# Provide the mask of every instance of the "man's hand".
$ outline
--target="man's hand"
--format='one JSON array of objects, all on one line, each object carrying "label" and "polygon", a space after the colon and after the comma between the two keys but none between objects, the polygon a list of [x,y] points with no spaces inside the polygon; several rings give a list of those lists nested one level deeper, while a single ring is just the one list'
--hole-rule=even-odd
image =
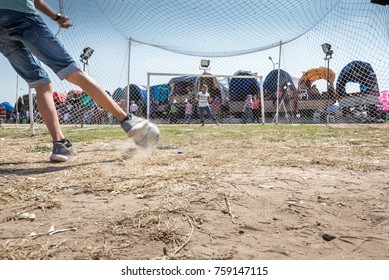
[{"label": "man's hand", "polygon": [[68,28],[72,26],[74,26],[73,25],[69,23],[69,18],[66,16],[62,15],[58,15],[56,11],[52,8],[43,0],[34,0],[34,3],[35,7],[46,15],[54,20],[63,28]]},{"label": "man's hand", "polygon": [[69,23],[69,17],[61,15],[57,21],[57,22],[60,26],[60,27],[64,28],[68,28],[72,26],[73,26],[73,25]]}]

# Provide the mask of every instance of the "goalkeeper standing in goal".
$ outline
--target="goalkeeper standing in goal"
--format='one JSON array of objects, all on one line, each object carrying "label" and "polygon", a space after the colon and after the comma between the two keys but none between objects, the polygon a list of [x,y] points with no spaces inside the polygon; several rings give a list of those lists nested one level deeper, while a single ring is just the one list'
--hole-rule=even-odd
[{"label": "goalkeeper standing in goal", "polygon": [[201,126],[204,126],[204,111],[206,111],[208,115],[215,123],[215,124],[219,125],[219,123],[216,118],[213,114],[209,105],[209,101],[210,95],[208,92],[208,87],[205,83],[202,87],[200,92],[198,92],[197,97],[199,104],[198,103],[199,109],[200,120]]},{"label": "goalkeeper standing in goal", "polygon": [[58,13],[43,0],[0,0],[0,51],[9,61],[15,70],[28,84],[30,88],[35,88],[38,107],[40,113],[48,129],[53,141],[53,148],[50,159],[57,162],[69,160],[78,154],[69,140],[65,138],[61,129],[53,98],[53,86],[46,71],[41,66],[40,61],[50,67],[58,76],[61,80],[65,79],[69,82],[80,87],[97,103],[113,115],[120,123],[124,131],[133,137],[146,132],[144,126],[136,126],[134,122],[105,91],[102,87],[80,68],[43,21],[37,9],[58,23],[61,28],[71,28],[68,17]]}]

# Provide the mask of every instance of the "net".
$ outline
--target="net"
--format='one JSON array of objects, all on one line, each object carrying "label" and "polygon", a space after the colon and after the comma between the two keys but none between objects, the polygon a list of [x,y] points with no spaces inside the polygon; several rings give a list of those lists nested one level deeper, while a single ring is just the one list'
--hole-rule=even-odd
[{"label": "net", "polygon": [[[159,92],[165,102],[174,102],[173,93],[180,89],[173,88],[171,80],[184,78],[162,75],[153,77],[148,86],[147,73],[193,73],[202,74],[199,65],[201,58],[210,60],[209,73],[225,76],[242,75],[263,76],[263,103],[265,122],[298,123],[377,123],[386,121],[388,111],[387,94],[389,87],[388,59],[389,29],[389,8],[362,0],[294,1],[290,0],[244,1],[223,0],[215,1],[162,1],[158,0],[86,1],[67,0],[58,2],[62,12],[70,17],[75,27],[58,32],[58,36],[73,57],[79,57],[85,47],[91,47],[95,51],[84,69],[103,86],[122,107],[128,111],[133,100],[138,107],[138,113],[145,115],[152,103],[147,97],[147,91]],[[103,109],[70,84],[58,81],[53,73],[53,77],[56,93],[54,97],[62,123],[116,124],[115,120]],[[249,84],[245,90],[237,88],[246,86],[244,82],[232,78],[224,81],[223,94],[220,98],[226,97],[230,114],[225,117],[225,122],[250,122],[242,119],[242,109],[248,95],[260,96],[260,84]]]}]

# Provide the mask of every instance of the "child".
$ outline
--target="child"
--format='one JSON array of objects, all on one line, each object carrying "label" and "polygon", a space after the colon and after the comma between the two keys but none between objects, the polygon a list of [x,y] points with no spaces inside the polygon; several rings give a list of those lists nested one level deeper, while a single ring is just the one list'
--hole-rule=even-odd
[{"label": "child", "polygon": [[204,111],[206,111],[209,117],[211,117],[214,122],[218,125],[219,125],[219,122],[217,121],[215,116],[213,115],[209,105],[209,99],[210,95],[208,92],[208,86],[204,84],[202,87],[202,90],[197,94],[199,105],[199,110],[201,126],[204,126]]},{"label": "child", "polygon": [[187,102],[185,108],[185,123],[191,123],[192,112],[193,110],[193,106],[190,100],[187,100]]},{"label": "child", "polygon": [[243,123],[247,123],[252,122],[253,116],[253,104],[252,95],[248,95],[246,101],[244,102],[243,109],[242,111],[244,115],[243,119]]}]

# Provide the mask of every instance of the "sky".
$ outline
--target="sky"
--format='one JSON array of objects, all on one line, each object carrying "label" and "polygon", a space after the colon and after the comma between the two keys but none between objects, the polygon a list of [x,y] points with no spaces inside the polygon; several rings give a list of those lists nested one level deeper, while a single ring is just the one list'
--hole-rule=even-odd
[{"label": "sky", "polygon": [[[252,71],[264,77],[274,68],[269,56],[285,70],[293,76],[298,78],[308,69],[327,65],[321,47],[321,43],[328,42],[333,46],[334,54],[329,66],[337,75],[347,63],[353,60],[369,61],[378,75],[381,90],[389,89],[388,57],[387,46],[389,45],[388,22],[382,21],[382,8],[370,7],[368,1],[360,0],[328,0],[321,10],[310,1],[273,0],[263,1],[255,0],[239,1],[226,0],[214,1],[195,1],[185,0],[172,2],[180,4],[190,2],[190,10],[186,7],[156,0],[111,2],[99,0],[91,1],[64,0],[65,12],[72,20],[74,27],[60,32],[58,36],[73,57],[77,60],[84,47],[92,47],[95,51],[85,70],[106,89],[112,92],[119,87],[123,87],[127,84],[128,68],[129,37],[152,45],[141,44],[135,41],[131,44],[130,65],[130,83],[146,85],[148,72],[201,74],[199,67],[201,59],[211,59],[211,74],[232,75],[239,70]],[[16,97],[28,93],[27,84],[20,78],[16,88],[17,75],[5,58],[0,53],[0,102],[8,102],[14,104]],[[300,37],[282,46],[281,58],[279,62],[279,47],[275,46],[266,49],[270,42],[277,44],[278,29],[286,29],[289,25],[296,31],[289,34]],[[233,11],[239,9],[238,2],[242,5],[253,3],[262,3],[261,10],[269,12],[266,16],[257,14],[243,7],[234,19]],[[232,4],[237,6],[212,6],[224,17],[210,19],[209,9],[205,9],[207,2]],[[225,57],[213,57],[222,53],[231,53],[246,45],[250,49],[263,49],[258,52]],[[59,81],[53,73],[49,71],[56,90],[67,91],[73,87],[67,83]],[[280,1],[294,5],[289,11],[278,12],[275,8]],[[151,84],[166,83],[171,77],[160,76],[151,78]],[[43,16],[52,31],[57,34],[58,28],[55,22]],[[324,91],[326,84],[322,79],[316,82],[320,91]],[[58,11],[58,0],[47,0],[49,4]],[[186,11],[174,17],[169,14],[181,9]],[[135,6],[128,10],[121,7],[127,2]],[[183,54],[188,49],[192,55],[185,55],[168,51],[173,49]],[[273,33],[266,30],[279,23]],[[162,12],[154,15],[157,3]],[[354,91],[357,85],[349,84],[350,91]],[[281,17],[278,23],[272,15]],[[290,39],[283,31],[284,40]],[[302,14],[307,18],[296,17]],[[226,12],[232,13],[225,18]],[[294,17],[301,20],[292,21]],[[152,46],[159,45],[163,49]]]},{"label": "sky", "polygon": [[[23,79],[19,77],[6,58],[0,53],[0,102],[8,102],[12,105],[14,105],[17,98],[16,96],[20,96],[28,93],[28,85]],[[50,22],[48,18],[44,17],[45,21],[53,32],[57,32],[55,22]],[[58,1],[48,0],[50,1],[46,1],[51,4],[53,8],[57,10],[58,6]]]}]

